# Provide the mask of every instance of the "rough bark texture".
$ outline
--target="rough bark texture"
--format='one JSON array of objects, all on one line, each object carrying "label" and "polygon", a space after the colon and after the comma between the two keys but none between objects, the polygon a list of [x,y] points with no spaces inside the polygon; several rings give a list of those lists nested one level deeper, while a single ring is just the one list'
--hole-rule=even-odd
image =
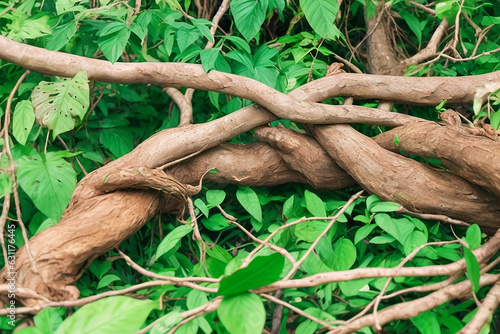
[{"label": "rough bark texture", "polygon": [[[79,293],[72,285],[80,276],[83,270],[94,258],[118,245],[159,212],[182,212],[185,198],[196,189],[183,184],[197,184],[205,171],[216,168],[220,173],[205,175],[205,181],[267,186],[290,182],[304,182],[318,188],[336,189],[356,184],[384,199],[396,201],[412,211],[441,214],[477,223],[490,230],[499,226],[498,175],[483,167],[481,176],[472,175],[486,161],[498,158],[492,152],[498,151],[498,143],[465,136],[458,141],[457,129],[439,129],[431,122],[417,122],[411,116],[358,106],[336,106],[316,102],[336,96],[385,100],[422,105],[436,105],[444,99],[451,103],[471,103],[475,97],[483,97],[486,92],[500,87],[500,72],[465,78],[414,78],[393,76],[338,74],[312,82],[286,95],[250,79],[215,71],[206,74],[200,65],[157,63],[111,63],[41,49],[13,42],[0,35],[0,58],[48,75],[72,76],[81,70],[86,70],[90,79],[107,82],[158,84],[162,86],[181,86],[221,92],[252,100],[259,105],[247,107],[208,123],[192,125],[162,131],[148,139],[127,155],[91,173],[78,184],[70,203],[59,224],[44,231],[30,240],[31,250],[40,274],[33,272],[24,247],[18,251],[16,265],[20,287],[32,289],[52,300],[76,299]],[[282,128],[261,127],[278,118],[313,124],[361,123],[403,127],[397,130],[406,151],[425,156],[438,156],[454,174],[438,171],[385,149],[346,125],[314,126],[313,131],[317,139]],[[223,143],[233,137],[251,129],[261,142],[245,146]],[[381,39],[376,28],[369,41],[375,45],[387,45],[390,41]],[[375,139],[384,147],[392,149],[388,134]],[[410,129],[418,126],[424,138],[412,137]],[[376,71],[383,72],[383,66],[375,61],[371,64]],[[447,156],[444,151],[453,148],[458,156]],[[4,269],[0,274],[0,280],[4,283],[8,273]],[[37,304],[35,299],[23,299],[26,305]],[[495,160],[490,165],[494,169],[499,163]]]}]

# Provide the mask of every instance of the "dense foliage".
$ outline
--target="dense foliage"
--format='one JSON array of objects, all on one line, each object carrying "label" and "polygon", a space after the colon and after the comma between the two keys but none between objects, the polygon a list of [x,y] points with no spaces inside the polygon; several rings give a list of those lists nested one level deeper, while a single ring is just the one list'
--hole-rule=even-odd
[{"label": "dense foliage", "polygon": [[[412,266],[443,265],[466,257],[467,273],[460,279],[471,280],[477,299],[482,300],[490,288],[479,288],[480,266],[471,251],[481,246],[486,238],[477,225],[457,228],[434,220],[425,220],[399,213],[400,204],[380,201],[375,195],[359,195],[327,230],[328,223],[360,188],[353,187],[338,191],[318,191],[307,185],[292,184],[270,187],[253,187],[204,183],[202,191],[192,199],[204,248],[192,238],[193,226],[172,215],[157,216],[118,248],[140,266],[163,276],[223,278],[220,283],[200,282],[205,291],[177,285],[149,286],[130,295],[104,298],[79,308],[46,308],[32,318],[18,319],[16,325],[35,324],[16,333],[132,333],[159,319],[150,333],[166,333],[183,320],[180,313],[198,308],[219,296],[224,296],[216,312],[202,314],[177,329],[177,333],[259,333],[272,327],[273,313],[279,305],[247,290],[262,288],[290,274],[297,278],[325,272],[374,267],[394,268],[405,260]],[[324,0],[232,0],[213,38],[209,28],[221,2],[178,0],[134,1],[13,0],[0,2],[0,30],[5,37],[47,49],[116,62],[181,62],[202,64],[206,72],[214,70],[250,77],[286,94],[306,83],[326,75],[328,66],[342,59],[366,73],[365,17],[376,14],[377,4],[369,0],[338,1]],[[25,221],[29,238],[58,223],[78,181],[92,171],[132,151],[140,143],[161,130],[179,126],[181,111],[175,102],[157,85],[122,84],[88,81],[84,71],[73,78],[48,77],[30,72],[18,87],[12,110],[10,150],[17,166],[13,180],[7,154],[1,154],[0,195],[11,196],[16,181],[20,207],[10,206],[8,219]],[[443,18],[458,24],[442,42],[459,33],[461,42],[454,48],[456,62],[445,56],[407,68],[407,76],[456,76],[489,73],[500,69],[500,57],[495,53],[500,47],[500,9],[495,0],[444,0],[435,4],[435,15],[421,8],[428,3],[396,0],[385,4],[393,13],[396,29],[394,44],[409,55],[421,50]],[[330,325],[352,318],[384,291],[388,294],[415,286],[440,282],[441,277],[381,277],[282,290],[281,300]],[[77,283],[82,298],[129,287],[154,280],[126,264],[116,249],[94,260]],[[473,317],[477,309],[473,298],[448,302],[409,320],[394,321],[383,327],[389,333],[456,333]],[[248,100],[220,93],[195,90],[192,97],[194,123],[209,122],[253,103]],[[480,120],[500,129],[500,93],[491,93],[484,105],[479,102],[472,108],[458,106],[471,121]],[[280,332],[311,333],[326,327],[284,306]],[[6,117],[7,102],[24,68],[1,61],[0,114]],[[396,111],[435,121],[442,107],[395,107]],[[422,296],[414,292],[380,300],[379,309]],[[356,125],[356,129],[370,136],[386,131],[384,126]],[[25,243],[20,226],[11,229],[17,249]],[[482,333],[499,332],[497,315],[483,327]],[[292,263],[282,256],[285,252],[296,259],[307,256],[299,269],[292,270]],[[251,131],[230,140],[234,143],[255,143]],[[302,125],[286,120],[272,122],[303,133]],[[440,241],[451,242],[422,248],[415,256],[407,257],[422,244]],[[261,239],[278,248],[264,247],[249,261]],[[13,330],[8,317],[1,317],[0,329]],[[317,217],[300,223],[279,227],[305,217]],[[338,97],[325,103],[342,105],[344,98]],[[355,101],[371,108],[379,101]],[[440,161],[429,159],[425,163],[440,167]],[[374,333],[373,328],[365,327],[359,332]]]}]

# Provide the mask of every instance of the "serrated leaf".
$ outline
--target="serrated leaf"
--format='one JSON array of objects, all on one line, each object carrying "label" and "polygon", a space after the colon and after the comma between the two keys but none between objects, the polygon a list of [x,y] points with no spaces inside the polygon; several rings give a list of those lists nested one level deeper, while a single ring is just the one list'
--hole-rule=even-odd
[{"label": "serrated leaf", "polygon": [[131,31],[126,23],[122,22],[111,22],[103,27],[98,33],[99,39],[98,37],[97,43],[100,49],[108,60],[112,63],[115,63],[120,57],[123,53],[128,42],[130,35]]},{"label": "serrated leaf", "polygon": [[114,296],[105,298],[83,306],[63,322],[54,334],[67,334],[72,333],[87,334],[107,334],[111,333],[132,334],[139,330],[152,310],[158,307],[158,303],[150,300],[139,300],[123,296]]},{"label": "serrated leaf", "polygon": [[68,204],[76,184],[76,174],[70,163],[65,160],[54,152],[49,152],[45,155],[41,155],[37,153],[29,157],[24,157],[18,160],[18,164],[17,177],[20,185],[32,200],[37,209],[48,217],[58,221]]},{"label": "serrated leaf", "polygon": [[193,228],[191,225],[187,224],[183,225],[177,227],[168,234],[162,241],[158,246],[156,253],[156,259],[158,259],[164,254],[173,249],[182,238],[188,234],[192,232]]},{"label": "serrated leaf", "polygon": [[26,141],[35,121],[35,115],[33,107],[30,101],[21,101],[17,103],[13,114],[13,134],[16,139],[21,145],[25,145]]},{"label": "serrated leaf", "polygon": [[334,256],[333,269],[337,271],[347,270],[350,269],[356,260],[356,253],[357,255],[356,249],[352,242],[348,239],[344,238],[340,238],[333,246],[333,252]]},{"label": "serrated leaf", "polygon": [[37,122],[53,131],[53,139],[61,133],[72,130],[75,126],[77,122],[83,120],[89,106],[89,87],[86,71],[80,71],[71,79],[62,79],[57,82],[48,82],[42,81],[35,87],[31,95],[32,104],[35,112],[35,118]]},{"label": "serrated leaf", "polygon": [[304,195],[306,203],[306,207],[307,209],[313,216],[318,217],[326,217],[326,211],[324,202],[315,194],[305,189],[304,194]]},{"label": "serrated leaf", "polygon": [[260,28],[264,22],[268,5],[268,0],[232,0],[230,4],[231,9],[231,13],[235,21],[235,25],[247,41],[249,41],[254,38],[257,33],[259,32]]},{"label": "serrated leaf", "polygon": [[246,267],[238,270],[229,276],[223,278],[220,282],[218,291],[218,295],[231,295],[257,288],[276,282],[279,278],[284,266],[284,257],[280,254],[275,253],[268,256],[263,256],[257,257]]},{"label": "serrated leaf", "polygon": [[338,2],[333,0],[300,0],[300,5],[308,22],[316,33],[317,33],[323,38],[335,40],[341,36],[340,32],[334,24],[338,10],[339,10]]},{"label": "serrated leaf", "polygon": [[218,316],[225,328],[232,334],[261,334],[265,324],[266,315],[263,303],[257,295],[246,292],[237,295],[225,296],[217,309]]},{"label": "serrated leaf", "polygon": [[250,213],[257,221],[262,222],[262,211],[257,194],[249,187],[239,187],[236,193],[236,196],[241,205],[245,208],[246,211]]}]

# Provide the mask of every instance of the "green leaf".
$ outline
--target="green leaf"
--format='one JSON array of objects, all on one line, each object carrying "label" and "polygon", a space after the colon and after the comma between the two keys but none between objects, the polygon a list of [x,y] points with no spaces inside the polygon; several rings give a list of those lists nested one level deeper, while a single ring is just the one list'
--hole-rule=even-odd
[{"label": "green leaf", "polygon": [[41,155],[37,153],[29,157],[26,156],[18,160],[18,166],[17,175],[19,183],[22,188],[32,200],[35,206],[46,216],[58,221],[68,204],[76,184],[76,174],[70,163],[66,161],[56,152],[49,152],[45,155]]},{"label": "green leaf", "polygon": [[279,254],[275,253],[268,256],[263,256],[257,257],[246,267],[238,270],[229,276],[225,277],[220,281],[220,285],[218,291],[218,295],[232,295],[252,289],[255,289],[272,283],[280,279],[279,278],[284,266],[284,257]]},{"label": "green leaf", "polygon": [[34,108],[36,120],[37,122],[53,131],[53,139],[61,133],[72,130],[75,126],[77,122],[83,120],[89,106],[89,87],[86,71],[80,71],[72,79],[62,79],[57,82],[48,82],[42,81],[35,87],[31,95],[32,104]]},{"label": "green leaf", "polygon": [[308,22],[315,32],[319,34],[323,38],[335,40],[339,38],[341,34],[334,23],[339,9],[338,2],[333,0],[300,0],[300,5]]},{"label": "green leaf", "polygon": [[204,217],[209,217],[209,210],[205,203],[200,199],[198,197],[193,203],[195,207],[196,207],[206,216]]},{"label": "green leaf", "polygon": [[46,308],[41,310],[33,319],[37,329],[38,329],[43,333],[54,333],[63,321],[63,316],[66,312],[66,309],[62,307],[54,308],[56,307]]},{"label": "green leaf", "polygon": [[416,36],[419,43],[419,45],[422,41],[422,31],[423,27],[420,26],[420,22],[419,21],[414,15],[409,13],[409,12],[402,11],[398,13],[401,15],[401,16],[406,22],[412,31]]},{"label": "green leaf", "polygon": [[46,48],[50,50],[58,51],[67,44],[76,33],[77,31],[77,25],[76,21],[71,21],[67,23],[54,28],[51,35],[47,39]]},{"label": "green leaf", "polygon": [[185,50],[196,41],[199,39],[200,35],[198,31],[195,27],[182,27],[177,31],[176,36],[176,40],[180,50],[182,52]]},{"label": "green leaf", "polygon": [[109,275],[105,275],[99,282],[97,288],[98,289],[109,286],[112,282],[119,281],[121,281],[120,277],[116,276],[118,275],[111,274]]},{"label": "green leaf", "polygon": [[376,224],[380,227],[386,232],[397,240],[403,245],[405,241],[409,234],[413,231],[415,226],[409,219],[405,218],[398,219],[392,218],[387,214],[383,213],[377,213],[374,218]]},{"label": "green leaf", "polygon": [[356,249],[353,243],[349,239],[341,238],[333,245],[334,260],[333,265],[333,269],[337,271],[347,270],[351,268],[354,263],[355,263],[357,254]]},{"label": "green leaf", "polygon": [[128,26],[125,22],[112,22],[105,25],[97,34],[99,37],[97,41],[98,46],[105,56],[111,63],[115,63],[120,57],[123,53],[128,42],[131,32]]},{"label": "green leaf", "polygon": [[103,146],[109,150],[117,159],[133,150],[133,137],[131,132],[129,128],[119,127],[120,128],[103,129],[99,134],[99,138]]},{"label": "green leaf", "polygon": [[190,224],[185,224],[187,225],[182,225],[177,227],[168,234],[162,241],[159,245],[156,252],[156,259],[158,259],[164,254],[173,249],[182,238],[188,234],[192,232],[193,228]]},{"label": "green leaf", "polygon": [[480,227],[476,224],[472,224],[474,225],[469,226],[466,232],[466,241],[469,246],[470,249],[473,250],[479,248],[481,245],[481,234]]},{"label": "green leaf", "polygon": [[372,231],[376,226],[375,224],[369,224],[371,225],[367,225],[363,226],[357,230],[355,236],[354,240],[354,244],[356,244],[367,237]]},{"label": "green leaf", "polygon": [[241,38],[237,36],[225,36],[225,39],[229,40],[239,49],[244,51],[249,54],[251,54],[252,53],[249,45],[248,42]]},{"label": "green leaf", "polygon": [[21,145],[25,145],[26,141],[31,130],[34,124],[35,119],[35,115],[33,107],[30,101],[21,101],[17,103],[13,114],[13,134],[16,139]]},{"label": "green leaf", "polygon": [[304,195],[306,203],[306,207],[309,212],[313,215],[317,217],[325,217],[327,216],[324,202],[315,194],[307,190],[305,190]]},{"label": "green leaf", "polygon": [[466,264],[467,272],[467,276],[470,280],[472,284],[472,288],[475,293],[477,293],[479,289],[480,271],[479,264],[477,259],[470,249],[466,247],[463,247],[464,255]]},{"label": "green leaf", "polygon": [[258,296],[247,292],[230,296],[225,296],[222,301],[217,310],[218,317],[227,330],[232,334],[261,334],[265,324],[266,316],[265,310],[262,302]]},{"label": "green leaf", "polygon": [[153,328],[151,329],[150,334],[162,334],[166,333],[173,328],[176,324],[182,320],[180,308],[175,308],[174,309],[165,315],[161,317]]},{"label": "green leaf", "polygon": [[303,240],[310,243],[314,242],[317,238],[324,230],[327,226],[327,222],[323,221],[307,221],[302,223],[301,223],[295,227],[294,233],[298,240]]},{"label": "green leaf", "polygon": [[260,28],[264,22],[268,4],[268,0],[232,0],[230,4],[231,9],[231,13],[235,21],[235,25],[247,41],[250,41],[259,32]]},{"label": "green leaf", "polygon": [[210,72],[210,71],[215,69],[215,63],[220,53],[220,50],[216,48],[210,48],[212,49],[208,49],[200,51],[200,57],[202,65],[206,73]]},{"label": "green leaf", "polygon": [[440,325],[438,321],[437,317],[435,313],[431,311],[426,312],[422,313],[415,317],[410,319],[412,323],[416,326],[421,333],[430,334],[441,334]]},{"label": "green leaf", "polygon": [[498,111],[496,111],[491,117],[490,122],[491,126],[495,129],[495,131],[499,130],[500,124],[500,110]]},{"label": "green leaf", "polygon": [[226,193],[222,190],[208,190],[206,193],[207,206],[210,208],[216,207],[216,206],[221,204],[224,200],[226,196]]},{"label": "green leaf", "polygon": [[11,25],[7,25],[10,29],[10,30],[7,36],[9,38],[18,41],[24,39],[35,39],[47,35],[51,34],[52,31],[50,26],[48,23],[50,17],[46,15],[36,18],[27,16],[23,13],[17,11],[13,14],[15,22]]},{"label": "green leaf", "polygon": [[404,249],[405,255],[409,255],[413,250],[422,245],[426,243],[427,243],[427,238],[425,234],[423,232],[415,230],[410,233],[406,239],[404,245]]},{"label": "green leaf", "polygon": [[222,214],[219,213],[217,214],[212,215],[208,218],[202,218],[201,221],[204,226],[208,229],[212,231],[218,231],[228,227],[229,226],[229,220],[222,215]]},{"label": "green leaf", "polygon": [[158,303],[150,300],[137,300],[130,297],[120,296],[113,296],[96,301],[90,304],[84,305],[71,316],[64,321],[54,334],[68,334],[72,333],[87,334],[104,334],[117,333],[124,334],[137,332],[141,327],[152,310],[158,307]]},{"label": "green leaf", "polygon": [[258,197],[254,190],[249,187],[239,187],[236,192],[236,196],[239,202],[248,213],[254,217],[257,221],[262,222],[262,210],[259,201]]},{"label": "green leaf", "polygon": [[401,208],[401,205],[397,203],[391,202],[377,202],[370,210],[370,212],[374,213],[385,212],[393,212]]}]

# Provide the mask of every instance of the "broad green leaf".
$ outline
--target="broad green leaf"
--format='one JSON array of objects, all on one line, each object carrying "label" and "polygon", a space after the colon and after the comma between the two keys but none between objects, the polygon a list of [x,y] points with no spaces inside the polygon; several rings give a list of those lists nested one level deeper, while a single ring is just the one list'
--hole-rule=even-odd
[{"label": "broad green leaf", "polygon": [[324,202],[315,194],[307,190],[305,190],[304,195],[306,203],[306,207],[309,212],[313,215],[317,217],[325,217],[327,216]]},{"label": "broad green leaf", "polygon": [[182,320],[182,317],[180,316],[181,312],[179,308],[174,308],[174,309],[165,315],[161,317],[154,327],[151,329],[150,334],[162,334],[166,333],[173,328],[176,324]]},{"label": "broad green leaf", "polygon": [[259,32],[260,28],[264,22],[268,4],[268,0],[232,0],[230,4],[231,9],[231,13],[235,21],[235,25],[247,41],[250,41]]},{"label": "broad green leaf", "polygon": [[46,308],[41,310],[33,319],[37,329],[38,329],[43,333],[51,333],[55,332],[62,322],[63,320],[63,316],[66,312],[66,309],[62,307],[54,308],[56,307]]},{"label": "broad green leaf", "polygon": [[328,223],[324,221],[307,221],[302,223],[301,223],[295,227],[294,233],[298,240],[303,240],[310,243],[314,242],[327,226]]},{"label": "broad green leaf", "polygon": [[272,283],[280,279],[279,278],[284,266],[284,257],[279,254],[275,253],[270,255],[257,257],[251,261],[247,267],[238,270],[229,276],[223,278],[220,282],[218,291],[218,295],[232,295],[252,289],[255,289]]},{"label": "broad green leaf", "polygon": [[232,334],[261,334],[265,324],[266,317],[266,313],[262,302],[258,296],[254,294],[246,292],[238,294],[224,297],[217,310],[218,317],[226,329]]},{"label": "broad green leaf", "polygon": [[472,284],[472,288],[475,293],[477,293],[479,289],[480,271],[479,264],[477,259],[470,249],[466,247],[463,247],[464,255],[467,271],[466,275],[470,280]]},{"label": "broad green leaf", "polygon": [[176,40],[180,50],[182,52],[195,42],[200,38],[200,35],[198,31],[195,27],[182,27],[177,31],[176,36]]},{"label": "broad green leaf", "polygon": [[333,269],[337,271],[347,270],[351,268],[354,263],[355,263],[357,254],[356,249],[353,243],[349,239],[341,238],[333,245],[334,260],[333,265]]},{"label": "broad green leaf", "polygon": [[21,145],[25,145],[26,141],[31,130],[34,124],[35,119],[35,115],[33,107],[30,101],[22,101],[17,103],[13,114],[13,134],[16,139]]},{"label": "broad green leaf", "polygon": [[158,302],[149,300],[138,300],[130,297],[120,296],[114,296],[99,300],[83,306],[79,309],[71,316],[65,320],[54,334],[71,334],[75,333],[84,334],[105,334],[116,333],[125,334],[129,333],[133,334],[139,330],[152,310],[158,307]]},{"label": "broad green leaf", "polygon": [[131,132],[129,128],[120,127],[118,128],[103,129],[99,134],[99,138],[103,146],[109,150],[117,159],[133,150],[133,137]]},{"label": "broad green leaf", "polygon": [[116,276],[118,275],[111,274],[110,275],[106,275],[100,279],[97,288],[98,289],[109,286],[112,282],[119,281],[121,281],[120,277]]},{"label": "broad green leaf", "polygon": [[212,231],[218,231],[228,227],[229,226],[229,220],[223,216],[219,213],[217,214],[212,215],[208,218],[202,218],[201,221],[204,226],[208,229]]},{"label": "broad green leaf", "polygon": [[419,43],[419,45],[422,41],[422,31],[423,27],[421,27],[420,22],[417,18],[417,17],[409,13],[410,12],[401,11],[400,14],[401,16],[406,22],[412,31],[416,36]]},{"label": "broad green leaf", "polygon": [[409,255],[413,250],[427,242],[427,238],[423,232],[416,230],[410,233],[406,239],[404,243],[404,249],[405,255]]},{"label": "broad green leaf", "polygon": [[200,199],[198,197],[193,203],[195,207],[196,207],[206,216],[204,217],[209,217],[209,210],[205,203]]},{"label": "broad green leaf", "polygon": [[226,193],[222,190],[208,190],[206,193],[207,206],[210,208],[216,207],[216,206],[221,204],[224,200],[226,196]]},{"label": "broad green leaf", "polygon": [[369,284],[372,280],[373,279],[358,279],[356,280],[340,282],[339,283],[339,287],[344,294],[349,297],[358,295],[360,290]]},{"label": "broad green leaf", "polygon": [[187,295],[186,304],[189,309],[193,309],[200,306],[204,305],[208,303],[207,293],[202,291],[193,289]]},{"label": "broad green leaf", "polygon": [[372,231],[376,226],[375,224],[369,224],[371,225],[367,225],[363,226],[357,230],[355,236],[354,240],[354,244],[356,244],[367,237]]},{"label": "broad green leaf", "polygon": [[397,219],[391,218],[388,214],[382,213],[377,213],[374,218],[376,224],[386,232],[390,235],[396,239],[403,245],[404,245],[405,240],[408,236],[414,229],[414,225],[411,221],[406,218]]},{"label": "broad green leaf", "polygon": [[481,245],[481,234],[480,227],[476,224],[472,224],[474,225],[469,226],[466,232],[466,241],[469,246],[470,249],[473,250],[479,248]]},{"label": "broad green leaf", "polygon": [[373,205],[373,206],[370,210],[370,212],[374,213],[385,212],[393,212],[401,208],[401,205],[397,203],[391,202],[378,202],[377,204]]},{"label": "broad green leaf", "polygon": [[206,73],[210,72],[210,71],[215,69],[215,63],[220,53],[220,50],[216,48],[213,48],[209,49],[200,51],[200,59],[203,67]]},{"label": "broad green leaf", "polygon": [[248,42],[241,38],[237,36],[225,36],[225,39],[229,40],[239,49],[244,51],[249,54],[251,54],[252,53],[249,45]]},{"label": "broad green leaf", "polygon": [[[0,197],[2,197],[8,194],[12,193],[13,189],[12,186],[13,186],[10,174],[9,173],[4,171],[0,171]],[[2,156],[2,160],[3,158],[8,156],[4,155]]]},{"label": "broad green leaf", "polygon": [[45,155],[41,155],[37,153],[30,157],[26,156],[18,160],[18,165],[17,176],[19,184],[32,200],[37,209],[48,217],[58,221],[68,204],[76,184],[76,174],[70,163],[65,160],[56,152],[49,152]]},{"label": "broad green leaf", "polygon": [[426,312],[422,313],[415,317],[410,319],[413,324],[417,327],[420,333],[431,334],[441,334],[440,325],[438,321],[435,313],[431,311]]},{"label": "broad green leaf", "polygon": [[500,126],[500,110],[498,111],[497,111],[491,116],[490,123],[491,125],[496,131],[499,130]]},{"label": "broad green leaf", "polygon": [[339,38],[341,34],[334,23],[339,9],[338,2],[334,0],[300,0],[300,5],[308,22],[316,33],[317,33],[323,38],[335,40]]},{"label": "broad green leaf", "polygon": [[76,34],[77,30],[77,24],[74,20],[67,23],[54,28],[51,35],[47,39],[46,49],[57,51],[64,47],[71,39]]},{"label": "broad green leaf", "polygon": [[177,227],[168,234],[162,241],[159,245],[156,252],[156,259],[158,259],[164,254],[173,249],[182,238],[188,234],[192,232],[193,228],[190,224],[185,224],[187,225],[182,225]]},{"label": "broad green leaf", "polygon": [[37,234],[48,228],[48,227],[56,225],[59,222],[51,218],[46,218],[38,228],[35,233],[36,234]]},{"label": "broad green leaf", "polygon": [[36,18],[30,17],[16,10],[13,14],[13,18],[14,20],[12,24],[7,24],[9,31],[6,37],[17,41],[27,39],[35,39],[47,35],[51,34],[52,31],[50,25],[48,24],[49,16],[45,15]]},{"label": "broad green leaf", "polygon": [[373,238],[369,241],[372,244],[385,244],[394,242],[396,240],[393,236],[389,235],[380,235],[382,236],[377,236]]},{"label": "broad green leaf", "polygon": [[380,200],[376,195],[372,194],[366,200],[366,206],[369,211],[371,211],[371,209],[379,203],[380,203]]},{"label": "broad green leaf", "polygon": [[100,49],[110,63],[115,63],[120,57],[123,53],[128,42],[130,35],[131,31],[128,26],[125,22],[110,22],[100,29],[97,35],[99,36],[97,43]]},{"label": "broad green leaf", "polygon": [[79,121],[83,120],[89,106],[89,87],[86,71],[80,71],[71,79],[62,79],[56,82],[48,82],[42,81],[35,87],[31,95],[32,104],[34,108],[36,120],[38,123],[53,131],[53,139],[61,133],[72,130]]},{"label": "broad green leaf", "polygon": [[249,212],[257,221],[262,222],[262,210],[259,201],[258,197],[254,190],[249,187],[239,187],[236,193],[236,196],[239,202],[247,212]]}]

